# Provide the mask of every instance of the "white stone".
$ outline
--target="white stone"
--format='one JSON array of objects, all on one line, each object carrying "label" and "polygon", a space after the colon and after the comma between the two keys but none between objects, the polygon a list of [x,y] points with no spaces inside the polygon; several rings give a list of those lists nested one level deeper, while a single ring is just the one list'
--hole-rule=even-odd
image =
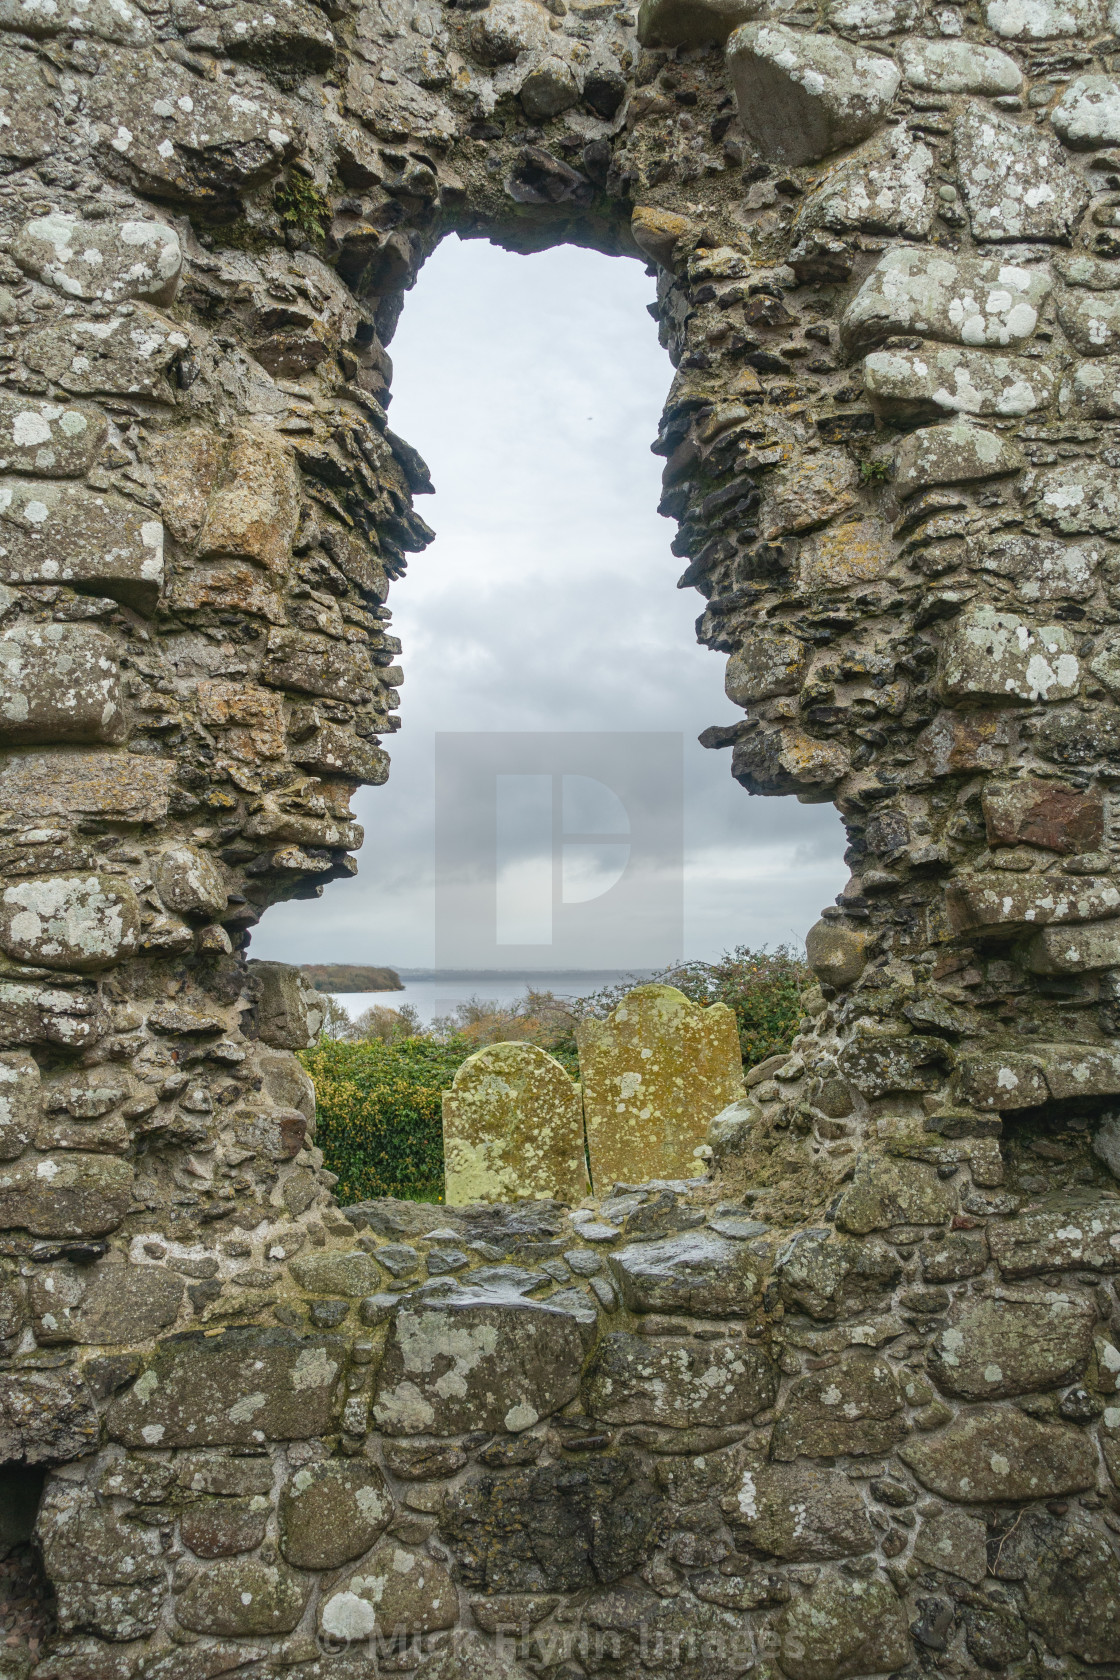
[{"label": "white stone", "polygon": [[897,90],[901,76],[892,60],[823,35],[804,34],[774,23],[752,22],[739,27],[728,40],[727,59],[742,124],[765,155],[790,166],[809,162],[865,138],[879,126]]},{"label": "white stone", "polygon": [[1113,78],[1102,75],[1087,75],[1079,77],[1069,85],[1051,114],[1052,126],[1067,144],[1079,150],[1120,144],[1120,85]]},{"label": "white stone", "polygon": [[1105,7],[1101,0],[990,0],[985,9],[985,19],[989,28],[1004,38],[1016,40],[1045,40],[1069,36],[1091,36],[1101,32],[1105,24]]},{"label": "white stone", "polygon": [[905,80],[916,89],[941,93],[967,93],[992,96],[1018,94],[1024,80],[1020,68],[1010,56],[996,48],[969,41],[912,37],[899,44],[899,59]]},{"label": "white stone", "polygon": [[848,307],[841,324],[841,338],[850,349],[861,349],[890,336],[915,333],[954,344],[1007,347],[1030,338],[1036,330],[1039,312],[1053,284],[1047,269],[1002,260],[958,258],[933,250],[897,248],[885,254]]}]

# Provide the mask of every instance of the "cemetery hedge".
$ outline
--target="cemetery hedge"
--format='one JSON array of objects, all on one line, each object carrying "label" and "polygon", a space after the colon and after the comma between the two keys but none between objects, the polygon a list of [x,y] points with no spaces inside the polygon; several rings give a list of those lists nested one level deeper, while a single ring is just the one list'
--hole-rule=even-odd
[{"label": "cemetery hedge", "polygon": [[[512,1039],[540,1043],[578,1079],[575,1030],[582,1016],[604,1017],[640,979],[634,978],[581,1000],[558,1000],[548,993],[533,993],[508,1009],[474,999],[426,1032],[417,1032],[407,1016],[398,1029],[386,1025],[387,1010],[375,1010],[349,1030],[363,1035],[335,1038],[327,1035],[341,1023],[337,1012],[317,1044],[300,1055],[316,1087],[318,1143],[328,1169],[339,1177],[335,1194],[343,1205],[380,1196],[439,1202],[443,1191],[442,1096],[462,1062],[485,1044]],[[756,952],[740,946],[713,963],[676,964],[651,978],[677,987],[701,1006],[723,1001],[735,1012],[745,1069],[788,1048],[802,1015],[801,995],[813,979],[804,962],[789,948]]]}]

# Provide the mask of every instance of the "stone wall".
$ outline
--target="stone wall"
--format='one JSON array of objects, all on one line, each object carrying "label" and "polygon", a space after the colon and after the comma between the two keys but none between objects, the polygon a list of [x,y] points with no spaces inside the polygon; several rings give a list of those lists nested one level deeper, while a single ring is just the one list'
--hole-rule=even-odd
[{"label": "stone wall", "polygon": [[[351,1680],[406,1670],[423,1680],[730,1675],[836,1680],[886,1673],[1110,1674],[1120,1663],[1118,1346],[1120,1005],[1114,825],[1118,731],[1120,315],[1120,48],[1102,0],[793,0],[592,0],[246,4],[241,0],[0,0],[0,1443],[14,1480],[47,1471],[37,1534],[61,1629],[34,1680]],[[849,829],[853,880],[809,938],[818,979],[795,1050],[713,1126],[708,1181],[621,1188],[600,1205],[336,1209],[313,1139],[313,1097],[293,1055],[317,1024],[315,1001],[283,966],[247,962],[248,932],[269,905],[354,871],[353,788],[384,780],[401,679],[386,594],[431,534],[412,506],[428,471],[388,422],[391,338],[408,285],[449,229],[529,251],[568,240],[651,261],[673,380],[659,436],[667,513],[741,721],[707,732],[749,792],[836,801]],[[24,1680],[31,1653],[9,1646],[0,1670]]]}]

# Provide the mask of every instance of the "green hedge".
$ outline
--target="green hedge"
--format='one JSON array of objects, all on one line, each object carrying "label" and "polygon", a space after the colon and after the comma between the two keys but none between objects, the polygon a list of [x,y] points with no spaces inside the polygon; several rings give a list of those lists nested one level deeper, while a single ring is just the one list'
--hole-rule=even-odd
[{"label": "green hedge", "polygon": [[299,1056],[316,1087],[317,1141],[329,1170],[339,1175],[336,1195],[342,1205],[386,1195],[425,1201],[443,1200],[442,1092],[451,1085],[456,1071],[473,1047],[461,1042],[442,1043],[413,1037],[390,1047],[378,1041],[362,1042],[323,1041]]},{"label": "green hedge", "polygon": [[[489,1017],[460,1031],[461,1021],[444,1023],[445,1037],[418,1036],[393,1041],[325,1039],[299,1056],[317,1088],[317,1139],[329,1170],[338,1175],[337,1196],[342,1205],[385,1195],[438,1203],[443,1196],[442,1096],[463,1061],[490,1040],[476,1029],[490,1025]],[[741,946],[714,963],[679,964],[655,977],[677,987],[702,1006],[722,1000],[735,1011],[745,1068],[789,1047],[801,1014],[801,993],[813,979],[803,962],[788,949],[757,953]],[[582,1001],[579,1013],[604,1017],[638,981],[632,978]],[[574,1040],[556,1030],[547,1033],[548,1049],[575,1079],[579,1077]],[[520,1036],[526,1021],[508,1011],[492,1022],[498,1038]]]}]

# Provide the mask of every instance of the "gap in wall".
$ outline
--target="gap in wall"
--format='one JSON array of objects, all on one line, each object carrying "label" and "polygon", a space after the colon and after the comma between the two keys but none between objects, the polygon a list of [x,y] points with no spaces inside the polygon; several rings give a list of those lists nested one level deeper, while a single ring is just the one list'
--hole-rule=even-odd
[{"label": "gap in wall", "polygon": [[669,957],[713,957],[729,945],[796,943],[845,882],[843,830],[833,807],[750,797],[730,779],[730,753],[703,750],[695,740],[701,728],[739,716],[722,692],[724,657],[698,646],[693,632],[702,597],[674,586],[686,563],[670,553],[675,524],[656,515],[663,461],[649,452],[673,371],[647,310],[655,285],[638,262],[567,246],[526,257],[452,235],[433,254],[408,298],[390,352],[395,363],[390,425],[425,455],[438,493],[417,502],[438,538],[392,589],[393,631],[403,642],[402,731],[386,741],[394,766],[387,786],[360,790],[353,805],[367,832],[357,878],[329,885],[321,899],[275,906],[254,935],[252,955],[290,961],[346,961],[422,967],[432,963],[433,735],[441,730],[680,730],[684,737],[685,837],[684,948]]}]

